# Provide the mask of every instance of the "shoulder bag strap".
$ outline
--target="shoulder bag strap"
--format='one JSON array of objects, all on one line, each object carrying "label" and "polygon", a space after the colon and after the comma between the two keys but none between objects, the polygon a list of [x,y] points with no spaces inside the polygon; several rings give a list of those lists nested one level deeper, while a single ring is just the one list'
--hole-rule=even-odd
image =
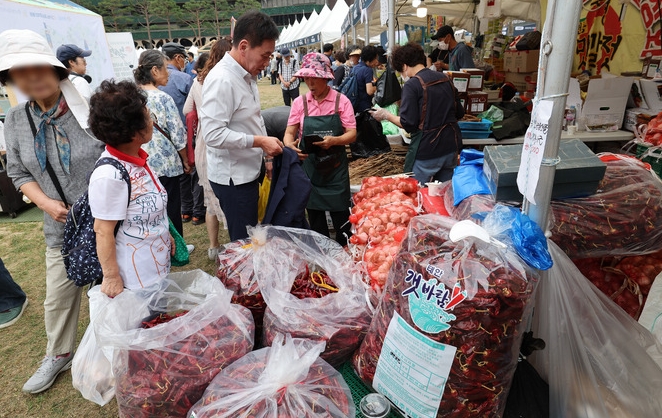
[{"label": "shoulder bag strap", "polygon": [[[57,191],[65,206],[69,206],[62,187],[47,157],[46,158],[46,170],[54,185]],[[29,102],[26,102],[25,110],[29,123],[31,129],[34,137],[36,138],[37,130],[35,124],[31,115],[30,109]]]},{"label": "shoulder bag strap", "polygon": [[169,133],[162,128],[161,128],[157,122],[153,121],[153,126],[163,135],[164,135],[173,146],[182,164],[182,167],[184,167],[184,160],[183,158],[177,149],[177,148],[172,139]]}]

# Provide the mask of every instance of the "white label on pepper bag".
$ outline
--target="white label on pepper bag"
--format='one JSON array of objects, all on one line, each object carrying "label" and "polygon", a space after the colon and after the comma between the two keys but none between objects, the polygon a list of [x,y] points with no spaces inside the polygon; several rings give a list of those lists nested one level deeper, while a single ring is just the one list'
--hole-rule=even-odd
[{"label": "white label on pepper bag", "polygon": [[455,355],[456,347],[439,343],[430,339],[412,327],[395,312],[388,328],[378,362],[373,382],[373,387],[388,398],[391,402],[409,417],[414,418],[427,418],[436,416]]}]

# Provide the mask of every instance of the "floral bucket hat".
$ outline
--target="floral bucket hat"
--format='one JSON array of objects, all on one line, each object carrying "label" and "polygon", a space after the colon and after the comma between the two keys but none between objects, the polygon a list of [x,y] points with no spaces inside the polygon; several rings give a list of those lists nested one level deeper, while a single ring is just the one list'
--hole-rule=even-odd
[{"label": "floral bucket hat", "polygon": [[296,72],[294,76],[300,78],[309,77],[311,78],[334,79],[334,75],[331,69],[329,58],[322,54],[313,52],[304,56],[300,71]]}]

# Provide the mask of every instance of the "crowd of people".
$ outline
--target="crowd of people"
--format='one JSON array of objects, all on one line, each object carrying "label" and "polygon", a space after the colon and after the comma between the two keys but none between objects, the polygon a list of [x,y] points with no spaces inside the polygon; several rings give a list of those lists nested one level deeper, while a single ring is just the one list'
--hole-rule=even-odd
[{"label": "crowd of people", "polygon": [[[7,30],[0,35],[0,84],[17,89],[28,101],[11,109],[6,116],[7,170],[16,188],[44,211],[46,277],[45,322],[47,341],[43,362],[22,389],[30,394],[48,390],[60,373],[72,367],[82,290],[68,279],[60,249],[63,244],[64,225],[71,205],[88,190],[99,260],[104,274],[100,290],[111,298],[125,291],[148,288],[169,275],[174,248],[170,225],[183,237],[183,222],[206,223],[209,237],[208,258],[217,259],[221,223],[227,228],[232,241],[248,237],[247,227],[258,224],[259,187],[264,178],[283,177],[284,170],[300,170],[306,175],[289,173],[289,179],[302,179],[299,184],[290,184],[284,195],[299,194],[289,206],[306,213],[310,228],[329,237],[328,212],[339,244],[347,244],[351,198],[346,147],[357,139],[356,113],[372,109],[377,80],[375,68],[391,65],[405,80],[398,116],[381,109],[371,112],[376,119],[390,121],[414,134],[403,171],[412,171],[418,181],[449,180],[463,142],[456,122],[464,115],[453,86],[442,72],[435,72],[419,44],[411,43],[394,49],[389,63],[382,47],[364,46],[336,52],[331,44],[301,57],[286,48],[275,51],[279,30],[271,18],[260,12],[248,12],[236,21],[233,40],[219,39],[208,52],[196,58],[178,43],[166,43],[161,49],[142,52],[132,81],[104,80],[93,93],[90,88],[85,59],[93,53],[71,44],[59,47],[55,55],[44,38],[30,30]],[[273,84],[279,82],[288,116],[278,134],[265,125],[256,78],[266,70]],[[0,299],[0,328],[16,321],[27,305],[27,298],[0,262],[0,287],[6,296]],[[437,33],[440,45],[446,45],[450,68],[465,64],[465,54],[442,26]],[[359,95],[354,103],[341,92],[349,77],[356,81]],[[114,159],[121,165],[97,164],[99,159]],[[300,96],[301,80],[309,90]],[[287,165],[286,158],[301,163]]]}]

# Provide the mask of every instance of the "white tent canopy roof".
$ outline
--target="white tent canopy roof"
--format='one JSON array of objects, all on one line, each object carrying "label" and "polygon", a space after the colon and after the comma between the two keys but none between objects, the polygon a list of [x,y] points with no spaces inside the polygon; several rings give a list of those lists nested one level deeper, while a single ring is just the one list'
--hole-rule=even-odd
[{"label": "white tent canopy roof", "polygon": [[344,0],[338,0],[326,22],[322,21],[324,25],[321,31],[322,43],[333,43],[337,41],[341,38],[341,25],[343,20],[349,11],[349,7]]}]

